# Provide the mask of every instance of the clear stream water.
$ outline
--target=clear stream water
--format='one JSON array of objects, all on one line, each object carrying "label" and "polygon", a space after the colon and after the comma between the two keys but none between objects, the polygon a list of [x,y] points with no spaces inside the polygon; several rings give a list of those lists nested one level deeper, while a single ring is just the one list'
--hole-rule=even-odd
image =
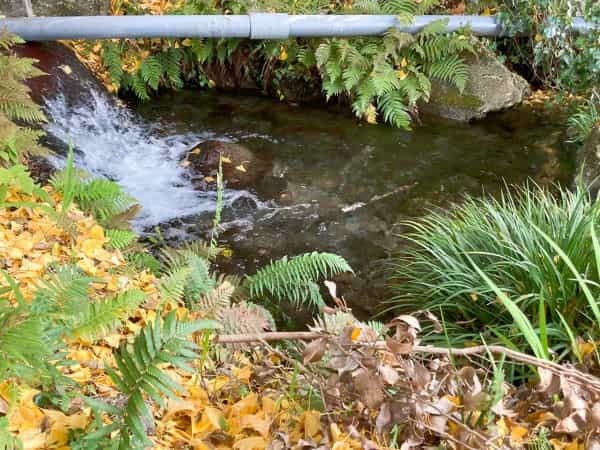
[{"label": "clear stream water", "polygon": [[219,262],[223,271],[250,272],[271,259],[313,250],[336,252],[346,257],[357,271],[357,276],[337,279],[342,293],[357,312],[373,312],[386,294],[381,264],[402,246],[400,221],[423,215],[430,208],[445,208],[465,194],[495,194],[506,184],[523,184],[529,177],[542,184],[568,182],[572,170],[567,151],[561,148],[560,127],[550,119],[552,115],[525,107],[499,114],[470,125],[429,121],[410,132],[385,127],[359,124],[347,114],[320,108],[296,107],[257,97],[220,95],[194,91],[166,94],[149,104],[132,109],[92,90],[75,106],[60,95],[46,101],[50,119],[47,132],[76,149],[76,163],[96,175],[117,180],[144,208],[134,225],[142,232],[158,226],[169,239],[181,240],[205,237],[211,226],[216,197],[214,190],[196,191],[189,172],[180,162],[187,148],[205,139],[217,139],[244,144],[271,167],[269,175],[261,177],[247,191],[226,188],[221,239],[233,249],[233,258]]}]

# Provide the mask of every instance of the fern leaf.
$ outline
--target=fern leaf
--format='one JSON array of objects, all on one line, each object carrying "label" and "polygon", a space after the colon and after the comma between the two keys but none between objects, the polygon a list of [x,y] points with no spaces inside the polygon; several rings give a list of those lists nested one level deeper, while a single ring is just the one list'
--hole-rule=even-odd
[{"label": "fern leaf", "polygon": [[163,69],[161,62],[158,57],[154,56],[148,56],[143,62],[140,67],[140,73],[141,77],[146,84],[152,89],[156,91],[159,86]]},{"label": "fern leaf", "polygon": [[104,41],[102,48],[102,58],[104,65],[107,69],[112,81],[116,86],[120,86],[124,75],[123,66],[123,62],[121,58],[121,53],[116,43],[109,41]]},{"label": "fern leaf", "polygon": [[186,283],[186,282],[192,270],[188,267],[180,267],[160,279],[159,292],[160,290],[163,301],[170,302],[178,302],[183,301]]},{"label": "fern leaf", "polygon": [[122,345],[114,356],[119,372],[113,370],[109,371],[109,375],[118,388],[127,396],[119,439],[119,448],[131,448],[131,442],[138,442],[142,445],[149,445],[150,441],[147,436],[145,422],[153,422],[153,416],[144,399],[144,393],[160,406],[163,396],[173,397],[175,392],[184,390],[181,386],[158,368],[159,365],[169,364],[177,368],[190,371],[188,363],[197,357],[197,346],[185,338],[197,331],[216,328],[216,323],[211,321],[200,321],[181,323],[177,321],[176,312],[172,311],[163,319],[159,318],[153,323],[148,323],[136,337],[130,349]]},{"label": "fern leaf", "polygon": [[138,237],[138,236],[135,232],[127,230],[112,229],[108,229],[104,231],[108,240],[108,246],[114,249],[122,250],[131,245]]},{"label": "fern leaf", "polygon": [[450,19],[439,19],[430,22],[422,28],[419,32],[419,37],[427,37],[433,35],[444,33],[446,30]]},{"label": "fern leaf", "polygon": [[385,121],[398,128],[410,129],[411,119],[404,102],[404,97],[400,91],[393,91],[378,97],[378,107],[382,112]]},{"label": "fern leaf", "polygon": [[417,2],[413,0],[386,0],[383,4],[382,9],[385,14],[392,14],[398,16],[402,24],[403,23],[411,23],[414,19],[414,17],[417,12]]},{"label": "fern leaf", "polygon": [[41,282],[35,293],[35,300],[37,312],[42,313],[41,308],[44,308],[46,313],[51,313],[58,314],[63,317],[72,317],[89,304],[89,291],[90,284],[96,280],[86,275],[83,271],[76,266],[72,265],[60,266],[47,280]]},{"label": "fern leaf", "polygon": [[352,272],[351,268],[343,258],[335,254],[314,252],[297,256],[290,259],[286,257],[273,262],[261,269],[254,276],[247,276],[244,286],[248,289],[251,298],[272,297],[278,300],[290,299],[297,304],[307,303],[311,304],[320,303],[315,294],[315,282],[321,277],[327,277],[344,272]]},{"label": "fern leaf", "polygon": [[197,300],[193,306],[193,309],[201,313],[204,318],[220,319],[224,310],[229,307],[237,286],[234,282],[224,279],[219,285],[209,292],[203,295]]},{"label": "fern leaf", "polygon": [[428,72],[429,76],[445,82],[449,82],[455,85],[460,92],[464,91],[469,75],[469,67],[462,58],[457,55],[453,55],[444,59],[433,62],[429,67]]},{"label": "fern leaf", "polygon": [[119,294],[113,297],[99,301],[90,304],[86,311],[78,317],[77,322],[71,333],[75,337],[81,338],[92,341],[112,331],[131,313],[145,300],[145,294],[141,291],[137,289],[132,289]]}]

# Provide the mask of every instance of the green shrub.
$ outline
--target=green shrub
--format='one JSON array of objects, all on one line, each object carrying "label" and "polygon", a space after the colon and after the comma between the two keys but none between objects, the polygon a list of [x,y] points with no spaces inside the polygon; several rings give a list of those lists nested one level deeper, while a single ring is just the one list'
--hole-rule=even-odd
[{"label": "green shrub", "polygon": [[401,311],[429,310],[443,313],[452,337],[473,338],[482,332],[487,342],[499,340],[519,346],[524,345],[523,335],[515,327],[512,314],[497,295],[496,287],[513,300],[537,330],[547,328],[549,347],[560,353],[573,351],[573,336],[597,335],[599,325],[589,298],[597,298],[600,293],[598,270],[591,230],[600,208],[582,188],[575,191],[560,190],[556,195],[535,185],[512,193],[507,191],[498,199],[467,199],[448,214],[435,213],[407,224],[410,230],[405,237],[412,245],[394,264],[394,308]]},{"label": "green shrub", "polygon": [[[241,65],[232,59],[239,49],[246,56],[243,64],[265,91],[274,91],[284,100],[281,84],[284,80],[321,84],[321,90],[327,99],[338,97],[349,100],[356,116],[372,123],[378,122],[378,115],[387,123],[397,127],[409,128],[419,100],[428,101],[431,88],[431,80],[436,79],[453,84],[462,91],[468,77],[468,67],[464,59],[465,54],[474,51],[474,44],[470,37],[457,33],[444,33],[446,21],[439,19],[426,27],[415,36],[392,29],[384,37],[370,38],[293,39],[262,41],[253,41],[237,39],[197,39],[145,41],[141,47],[138,41],[105,42],[101,45],[103,61],[113,83],[123,91],[131,92],[141,100],[146,100],[161,88],[178,88],[184,84],[184,80],[206,86],[215,85],[206,72],[206,67],[215,64],[227,67]],[[181,8],[163,12],[179,14],[243,14],[258,10],[305,14],[349,13],[358,14],[394,14],[404,23],[411,23],[416,15],[425,14],[440,4],[441,0],[363,0],[355,2],[333,2],[318,0],[303,2],[280,0],[255,2],[247,0],[236,0],[217,3],[205,0],[187,1]],[[149,12],[135,2],[130,2],[126,14],[143,14]]]}]

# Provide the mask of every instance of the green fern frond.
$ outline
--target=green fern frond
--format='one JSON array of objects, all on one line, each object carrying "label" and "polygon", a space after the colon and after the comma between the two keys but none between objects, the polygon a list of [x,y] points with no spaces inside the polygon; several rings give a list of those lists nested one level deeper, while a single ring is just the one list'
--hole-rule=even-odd
[{"label": "green fern frond", "polygon": [[220,319],[224,310],[229,307],[237,287],[235,282],[229,281],[227,278],[219,282],[217,286],[209,292],[201,296],[193,305],[193,309],[201,313],[203,317],[213,319]]},{"label": "green fern frond", "polygon": [[141,305],[145,298],[145,294],[140,290],[136,289],[132,289],[118,294],[116,296],[98,301],[89,303],[89,307],[78,315],[76,323],[71,332],[72,336],[81,338],[92,341],[107,334],[112,331],[137,308]]},{"label": "green fern frond", "polygon": [[129,264],[133,266],[134,270],[142,271],[147,270],[153,274],[157,276],[161,273],[161,265],[160,261],[151,254],[146,251],[134,251],[132,252],[128,252],[125,254],[125,258]]},{"label": "green fern frond", "polygon": [[105,41],[102,45],[102,56],[103,64],[107,69],[112,81],[117,87],[121,86],[124,73],[123,68],[123,62],[121,58],[121,51],[116,43],[111,41]]},{"label": "green fern frond", "polygon": [[8,50],[12,47],[17,44],[23,44],[25,41],[18,36],[10,33],[6,30],[2,30],[0,33],[0,48],[5,49],[3,50]]},{"label": "green fern frond", "polygon": [[48,280],[42,281],[36,290],[35,295],[35,303],[37,312],[42,313],[39,309],[44,307],[47,314],[55,314],[68,319],[79,313],[81,308],[85,307],[89,302],[89,290],[90,284],[96,280],[86,275],[81,269],[73,265],[64,265],[57,268],[57,270],[51,274]]},{"label": "green fern frond", "polygon": [[169,81],[172,87],[178,89],[183,87],[183,82],[181,78],[181,73],[182,71],[181,64],[183,57],[183,51],[179,48],[171,47],[168,51],[161,54],[160,62],[161,62],[164,74]]},{"label": "green fern frond", "polygon": [[419,37],[426,38],[435,35],[443,33],[446,31],[449,21],[449,19],[439,19],[430,22],[422,28],[419,32]]},{"label": "green fern frond", "polygon": [[406,107],[403,94],[399,91],[392,91],[377,98],[377,103],[383,114],[384,120],[394,126],[400,128],[410,129],[411,119],[410,115],[407,110]]},{"label": "green fern frond", "polygon": [[159,289],[163,301],[170,302],[183,302],[186,283],[191,271],[189,267],[184,266],[179,268],[164,276],[160,280]]},{"label": "green fern frond", "polygon": [[195,304],[201,297],[214,289],[216,283],[210,273],[210,268],[208,260],[194,255],[189,255],[187,259],[187,267],[191,270],[187,279],[186,279],[183,299],[185,304],[188,308],[193,309]]},{"label": "green fern frond", "polygon": [[464,92],[469,75],[469,68],[465,61],[458,55],[453,55],[446,58],[433,62],[428,69],[428,75],[441,81],[449,82],[455,85],[460,92]]},{"label": "green fern frond", "polygon": [[259,270],[255,275],[247,276],[244,285],[252,298],[272,297],[277,300],[290,299],[298,305],[305,303],[320,305],[322,301],[317,296],[318,289],[314,283],[321,277],[329,277],[344,272],[353,272],[343,257],[334,254],[313,252],[297,256],[290,259],[286,257],[273,262]]},{"label": "green fern frond", "polygon": [[109,375],[115,384],[127,398],[123,413],[118,447],[122,449],[131,448],[137,443],[136,447],[142,447],[150,444],[146,431],[145,423],[153,423],[154,418],[145,401],[145,395],[159,405],[164,406],[163,397],[174,397],[175,392],[184,392],[183,387],[162,371],[159,367],[168,364],[183,370],[192,371],[188,363],[197,358],[197,346],[192,342],[187,340],[188,336],[198,331],[216,328],[216,323],[212,321],[178,322],[174,310],[163,319],[159,318],[145,326],[136,337],[130,349],[124,345],[119,348],[114,357],[119,371],[109,370]]},{"label": "green fern frond", "polygon": [[382,9],[385,14],[392,14],[398,16],[400,21],[405,24],[410,23],[414,20],[414,16],[417,14],[418,8],[418,3],[414,0],[385,0],[382,5]]},{"label": "green fern frond", "polygon": [[147,86],[140,73],[138,72],[127,78],[128,84],[131,89],[138,99],[142,101],[146,101],[151,100],[147,90]]},{"label": "green fern frond", "polygon": [[77,171],[68,165],[66,169],[53,175],[50,182],[53,187],[76,202],[83,211],[94,216],[102,225],[110,225],[116,222],[120,225],[139,211],[134,199],[124,191],[116,182],[104,178],[89,179],[89,175],[82,171]]},{"label": "green fern frond", "polygon": [[358,0],[353,3],[353,10],[358,14],[378,14],[382,12],[381,6],[378,0]]},{"label": "green fern frond", "polygon": [[[0,417],[0,449],[5,450],[23,450],[23,445],[21,441],[11,433],[9,426],[9,420],[8,416]],[[2,47],[1,40],[0,36],[0,47]]]},{"label": "green fern frond", "polygon": [[146,84],[152,89],[156,91],[159,86],[163,69],[161,62],[157,56],[148,56],[142,63],[140,67],[140,73],[141,77]]},{"label": "green fern frond", "polygon": [[137,233],[128,230],[112,229],[106,229],[105,234],[108,240],[108,247],[115,249],[122,250],[131,245],[138,237]]}]

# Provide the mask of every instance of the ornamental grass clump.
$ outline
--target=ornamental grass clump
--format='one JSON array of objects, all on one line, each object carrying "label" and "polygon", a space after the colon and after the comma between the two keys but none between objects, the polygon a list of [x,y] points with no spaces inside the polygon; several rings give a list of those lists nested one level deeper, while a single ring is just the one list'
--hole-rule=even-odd
[{"label": "ornamental grass clump", "polygon": [[488,343],[494,340],[528,349],[523,330],[498,294],[498,289],[519,307],[551,354],[561,357],[572,354],[581,360],[582,343],[598,334],[600,323],[596,301],[600,293],[597,236],[597,217],[600,207],[583,187],[572,191],[561,189],[555,193],[534,185],[512,191],[506,190],[499,198],[467,199],[448,214],[434,212],[424,218],[408,222],[409,232],[405,237],[411,244],[410,248],[394,262],[394,308],[400,311],[431,310],[444,316],[450,341],[476,339],[482,335]]}]

